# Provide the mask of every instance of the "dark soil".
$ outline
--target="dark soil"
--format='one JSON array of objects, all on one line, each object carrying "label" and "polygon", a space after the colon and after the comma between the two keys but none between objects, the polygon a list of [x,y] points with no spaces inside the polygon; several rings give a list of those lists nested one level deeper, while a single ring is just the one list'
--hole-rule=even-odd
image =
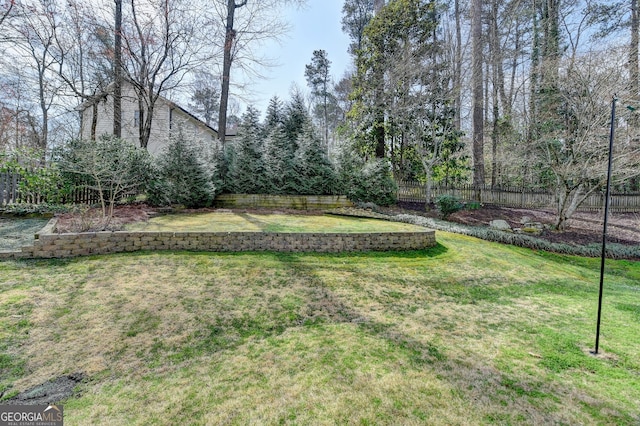
[{"label": "dark soil", "polygon": [[37,405],[56,404],[72,396],[76,395],[75,388],[85,377],[83,373],[77,373],[66,376],[62,376],[27,390],[9,399],[1,402],[4,404],[15,405],[21,404],[32,405]]},{"label": "dark soil", "polygon": [[[476,226],[488,226],[490,221],[500,219],[507,221],[513,229],[522,227],[522,219],[526,217],[532,222],[538,222],[548,226],[537,237],[551,242],[564,243],[576,245],[586,245],[602,242],[603,222],[603,214],[596,212],[578,212],[568,221],[569,228],[563,231],[558,231],[551,229],[554,223],[555,217],[552,210],[511,208],[488,206],[484,206],[478,209],[459,211],[449,216],[448,220],[457,223]],[[625,245],[640,245],[640,213],[610,213],[607,228],[607,242]],[[437,218],[440,214],[434,209],[426,212],[423,203],[407,203],[401,202],[395,210]]]},{"label": "dark soil", "polygon": [[57,215],[58,221],[56,227],[57,232],[61,233],[78,232],[110,231],[119,230],[126,224],[129,223],[148,220],[153,215],[158,214],[157,210],[143,204],[128,205],[119,206],[114,209],[114,216],[108,220],[103,219],[102,210],[99,208],[91,208],[81,212],[66,213]]}]

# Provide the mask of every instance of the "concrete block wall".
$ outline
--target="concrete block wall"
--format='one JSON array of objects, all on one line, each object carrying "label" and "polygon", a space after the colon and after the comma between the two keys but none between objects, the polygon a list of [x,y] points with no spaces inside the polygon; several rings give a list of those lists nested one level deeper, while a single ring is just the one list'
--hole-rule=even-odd
[{"label": "concrete block wall", "polygon": [[436,244],[435,231],[426,229],[417,232],[357,233],[273,233],[251,232],[139,232],[115,231],[57,234],[53,232],[55,221],[37,234],[33,246],[23,247],[22,251],[0,257],[11,258],[63,258],[89,255],[139,251],[140,250],[179,250],[233,252],[250,251],[299,252],[349,252],[366,251],[415,250],[431,247]]},{"label": "concrete block wall", "polygon": [[287,208],[296,209],[317,210],[337,208],[352,207],[353,203],[345,196],[299,196],[277,195],[253,194],[219,194],[214,201],[214,206],[221,208]]}]

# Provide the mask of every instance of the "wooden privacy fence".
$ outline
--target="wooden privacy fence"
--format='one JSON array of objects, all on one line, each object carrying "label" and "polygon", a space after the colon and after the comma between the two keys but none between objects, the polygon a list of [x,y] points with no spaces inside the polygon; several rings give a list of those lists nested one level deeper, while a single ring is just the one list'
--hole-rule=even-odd
[{"label": "wooden privacy fence", "polygon": [[15,203],[19,202],[20,197],[19,190],[19,178],[18,174],[4,172],[0,172],[0,206],[3,206],[7,204]]},{"label": "wooden privacy fence", "polygon": [[[555,196],[551,192],[530,190],[521,188],[493,188],[487,184],[478,188],[471,185],[447,186],[433,185],[432,190],[433,199],[445,194],[452,195],[465,202],[472,202],[477,201],[475,192],[479,192],[481,203],[508,207],[527,208],[553,208],[555,203]],[[397,201],[414,202],[424,203],[426,198],[425,191],[425,185],[414,181],[399,181]],[[610,207],[612,211],[625,212],[640,212],[640,193],[612,193]],[[582,211],[598,211],[603,209],[604,203],[604,193],[596,193],[589,196],[578,209]]]},{"label": "wooden privacy fence", "polygon": [[[21,179],[19,173],[7,172],[0,172],[0,207],[10,204],[22,203],[29,204],[36,204],[49,201],[40,195],[36,194],[25,194],[20,191],[20,183]],[[77,188],[62,200],[63,203],[88,204],[95,204],[99,203],[99,196],[97,191],[87,188]]]}]

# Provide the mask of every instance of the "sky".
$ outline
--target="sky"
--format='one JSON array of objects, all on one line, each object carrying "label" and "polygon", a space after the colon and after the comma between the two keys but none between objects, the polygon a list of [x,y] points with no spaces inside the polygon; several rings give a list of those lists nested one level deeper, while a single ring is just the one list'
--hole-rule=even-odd
[{"label": "sky", "polygon": [[306,80],[304,75],[305,65],[310,63],[314,50],[325,50],[331,63],[330,71],[333,77],[334,81],[338,81],[351,66],[352,61],[347,51],[350,41],[347,35],[342,32],[341,25],[343,0],[307,0],[307,6],[297,10],[293,8],[288,9],[286,20],[291,24],[291,30],[282,40],[280,44],[274,42],[268,44],[265,48],[265,53],[280,65],[269,69],[265,73],[269,79],[258,81],[253,87],[253,96],[256,102],[251,104],[264,113],[271,97],[276,95],[282,100],[288,100],[291,87],[294,82],[301,88],[308,92]]}]

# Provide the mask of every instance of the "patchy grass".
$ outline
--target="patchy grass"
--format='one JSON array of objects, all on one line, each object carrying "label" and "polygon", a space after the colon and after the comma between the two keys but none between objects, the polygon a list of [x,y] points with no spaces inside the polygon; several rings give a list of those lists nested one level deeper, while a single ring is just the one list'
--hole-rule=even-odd
[{"label": "patchy grass", "polygon": [[44,227],[47,223],[49,219],[33,218],[12,218],[0,217],[0,251],[11,251],[18,250],[22,247],[28,245],[32,245],[34,240],[34,235]]},{"label": "patchy grass", "polygon": [[137,231],[160,231],[225,232],[244,231],[267,232],[304,232],[329,233],[386,232],[393,232],[422,231],[422,227],[416,225],[365,218],[342,217],[327,215],[298,215],[214,212],[208,213],[182,214],[172,214],[155,217],[146,222],[138,222],[126,226],[126,230]]},{"label": "patchy grass", "polygon": [[640,263],[624,261],[608,261],[600,356],[589,355],[594,342],[599,266],[598,261],[528,250],[443,232],[438,234],[439,246],[425,251],[339,255],[254,253],[138,253],[67,260],[0,262],[0,384],[6,397],[63,374],[84,371],[90,379],[80,387],[81,394],[64,402],[66,424],[169,425],[180,421],[192,424],[591,424],[637,425],[640,418],[640,312],[638,307]]}]

